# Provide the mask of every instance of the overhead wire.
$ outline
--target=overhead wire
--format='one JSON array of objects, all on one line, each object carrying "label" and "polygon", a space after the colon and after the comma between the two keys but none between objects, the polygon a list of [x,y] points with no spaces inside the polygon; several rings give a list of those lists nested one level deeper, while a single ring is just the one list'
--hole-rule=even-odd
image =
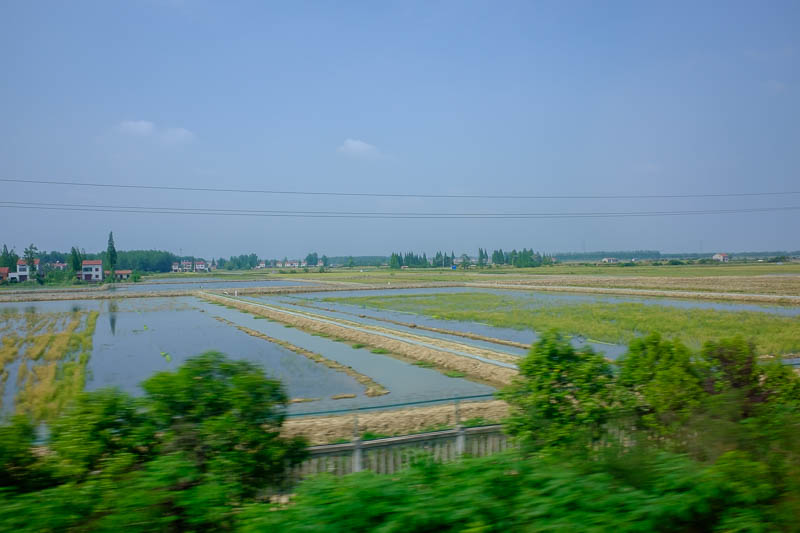
[{"label": "overhead wire", "polygon": [[78,204],[10,201],[0,200],[0,208],[96,212],[206,216],[240,216],[290,218],[342,218],[365,219],[478,219],[486,220],[501,219],[619,218],[624,217],[680,216],[799,211],[800,206],[758,207],[722,209],[641,211],[583,212],[485,212],[481,213],[459,212],[455,213],[355,211],[307,211],[201,208],[91,204]]},{"label": "overhead wire", "polygon": [[458,199],[544,199],[548,200],[565,199],[665,199],[759,197],[799,195],[800,191],[766,191],[744,192],[704,193],[629,194],[467,194],[355,192],[333,191],[298,191],[275,189],[227,188],[182,186],[172,185],[120,184],[113,183],[13,178],[0,178],[0,182],[48,185],[106,188],[196,192],[239,193],[277,195],[345,197]]}]

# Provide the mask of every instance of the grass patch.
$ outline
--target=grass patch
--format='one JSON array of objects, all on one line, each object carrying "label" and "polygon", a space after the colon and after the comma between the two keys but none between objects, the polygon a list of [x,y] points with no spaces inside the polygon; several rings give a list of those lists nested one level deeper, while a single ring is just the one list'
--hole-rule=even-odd
[{"label": "grass patch", "polygon": [[435,368],[436,365],[433,363],[425,361],[417,361],[413,363],[413,365],[424,368]]},{"label": "grass patch", "polygon": [[365,347],[366,345],[367,344],[359,343],[355,343],[350,346],[354,349],[360,349]]},{"label": "grass patch", "polygon": [[448,371],[444,372],[445,376],[453,378],[462,378],[466,376],[467,375],[463,372],[457,371]]},{"label": "grass patch", "polygon": [[390,351],[383,348],[375,348],[369,351],[374,354],[388,354],[391,352]]},{"label": "grass patch", "polygon": [[471,418],[463,422],[463,426],[468,427],[475,427],[480,426],[491,425],[495,423],[482,417],[477,417]]},{"label": "grass patch", "polygon": [[391,436],[389,435],[382,434],[380,433],[375,433],[370,431],[366,431],[361,435],[361,439],[366,441],[367,440],[373,440],[387,438]]}]

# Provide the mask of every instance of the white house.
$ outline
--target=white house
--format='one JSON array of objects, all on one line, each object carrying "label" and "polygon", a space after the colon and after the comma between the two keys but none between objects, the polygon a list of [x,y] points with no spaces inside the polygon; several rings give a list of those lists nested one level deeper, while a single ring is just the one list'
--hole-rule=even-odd
[{"label": "white house", "polygon": [[176,273],[181,272],[180,263],[176,262],[173,262],[172,265],[171,269],[173,273]]},{"label": "white house", "polygon": [[181,268],[182,272],[191,272],[193,271],[192,266],[192,261],[190,260],[182,260],[181,263]]},{"label": "white house", "polygon": [[103,281],[104,277],[104,274],[102,266],[102,260],[82,260],[82,270],[78,278],[84,281],[95,282]]},{"label": "white house", "polygon": [[195,263],[195,272],[206,272],[208,271],[208,267],[205,261],[203,260],[196,260]]},{"label": "white house", "polygon": [[617,258],[608,257],[602,259],[602,263],[609,264],[614,264],[619,262]]},{"label": "white house", "polygon": [[725,253],[717,253],[712,256],[713,260],[721,262],[729,262],[729,255]]},{"label": "white house", "polygon": [[[27,264],[25,259],[18,259],[17,264],[17,272],[8,272],[8,280],[13,281],[23,282],[28,280],[31,276],[31,272]],[[34,271],[39,273],[40,269],[40,260],[35,258],[34,263]]]}]

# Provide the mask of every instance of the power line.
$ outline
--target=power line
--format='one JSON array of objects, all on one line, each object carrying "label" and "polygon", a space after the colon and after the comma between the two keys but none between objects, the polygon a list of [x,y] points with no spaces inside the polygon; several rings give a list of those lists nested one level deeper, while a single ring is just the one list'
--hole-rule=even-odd
[{"label": "power line", "polygon": [[546,212],[508,213],[504,212],[486,213],[428,213],[398,212],[342,211],[300,211],[169,207],[145,206],[105,205],[4,201],[0,201],[0,208],[90,212],[96,212],[206,216],[236,216],[294,218],[340,218],[363,219],[462,219],[489,220],[522,219],[601,218],[709,215],[800,211],[800,206],[767,207],[701,210],[590,212]]},{"label": "power line", "polygon": [[265,189],[251,189],[196,187],[156,185],[98,183],[86,182],[8,178],[0,178],[0,182],[104,188],[204,192],[236,193],[305,196],[362,197],[456,199],[618,199],[665,199],[743,197],[756,197],[798,195],[800,191],[719,193],[669,194],[658,194],[568,195],[483,194],[441,194],[407,193],[345,192],[323,191],[296,191]]}]

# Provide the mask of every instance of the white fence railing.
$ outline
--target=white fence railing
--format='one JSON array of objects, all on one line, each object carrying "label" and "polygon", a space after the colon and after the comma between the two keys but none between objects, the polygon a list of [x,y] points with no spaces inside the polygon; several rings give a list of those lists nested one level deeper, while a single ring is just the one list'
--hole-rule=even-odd
[{"label": "white fence railing", "polygon": [[506,450],[513,445],[507,436],[503,433],[501,424],[466,428],[461,426],[448,430],[363,441],[358,439],[348,443],[314,446],[309,448],[310,456],[307,460],[295,467],[292,474],[295,479],[326,472],[341,475],[366,470],[381,474],[391,474],[406,468],[423,455],[427,455],[440,462],[452,461],[465,454],[478,457],[486,456]]}]

